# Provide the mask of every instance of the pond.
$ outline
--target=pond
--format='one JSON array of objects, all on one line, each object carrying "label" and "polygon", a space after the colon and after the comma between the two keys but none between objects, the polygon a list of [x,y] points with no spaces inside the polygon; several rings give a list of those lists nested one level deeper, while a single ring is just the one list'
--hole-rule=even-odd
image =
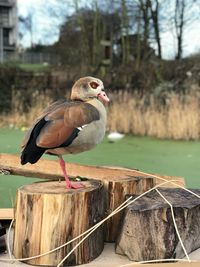
[{"label": "pond", "polygon": [[[121,166],[135,168],[145,172],[168,175],[185,177],[187,188],[200,188],[200,141],[182,141],[160,140],[152,138],[132,136],[128,136],[115,143],[110,143],[106,137],[103,142],[94,149],[90,151],[75,155],[67,155],[64,157],[66,161],[71,162],[90,165],[104,165]],[[0,175],[0,208],[11,207],[15,200],[16,189],[22,185],[36,181],[37,179],[14,176],[10,176]],[[20,144],[23,138],[24,134],[20,129],[12,129],[4,128],[0,130],[0,153],[5,153],[20,154]],[[56,159],[53,155],[50,159]],[[50,157],[45,155],[44,157],[48,158]]]}]

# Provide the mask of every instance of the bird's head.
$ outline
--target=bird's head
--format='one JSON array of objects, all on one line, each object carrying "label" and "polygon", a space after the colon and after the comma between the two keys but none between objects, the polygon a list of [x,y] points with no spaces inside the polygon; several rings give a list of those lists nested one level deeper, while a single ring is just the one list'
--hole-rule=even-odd
[{"label": "bird's head", "polygon": [[77,100],[86,101],[93,98],[101,99],[104,103],[108,103],[109,101],[109,99],[106,94],[104,90],[104,86],[102,81],[99,79],[93,77],[87,76],[89,77],[83,77],[76,81],[72,88],[71,95],[71,100]]}]

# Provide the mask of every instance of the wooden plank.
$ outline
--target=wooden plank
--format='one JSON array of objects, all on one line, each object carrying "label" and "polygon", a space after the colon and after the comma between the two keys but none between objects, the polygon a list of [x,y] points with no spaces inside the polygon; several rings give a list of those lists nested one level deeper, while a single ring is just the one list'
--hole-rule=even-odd
[{"label": "wooden plank", "polygon": [[[59,165],[57,161],[55,160],[40,159],[37,163],[33,164],[28,164],[21,166],[19,156],[15,155],[7,154],[0,154],[0,169],[2,169],[10,172],[10,174],[27,176],[30,177],[35,177],[45,179],[59,179],[57,178],[63,179],[63,175]],[[79,176],[88,178],[99,179],[106,179],[107,177],[111,177],[115,178],[135,176],[146,177],[147,175],[142,174],[138,173],[138,171],[130,169],[114,167],[108,168],[110,167],[103,167],[83,165],[72,163],[67,163],[67,170],[70,177],[75,177]]]},{"label": "wooden plank", "polygon": [[[27,164],[23,166],[20,164],[20,160],[18,155],[6,154],[1,153],[0,156],[0,172],[8,172],[12,175],[20,175],[28,177],[32,177],[46,179],[64,179],[59,165],[57,161],[53,160],[41,159],[35,164]],[[155,176],[163,178],[169,180],[177,180],[176,183],[182,186],[185,186],[184,177],[179,177],[160,175],[155,175],[148,173],[146,173],[133,169],[117,167],[106,167],[82,165],[73,163],[67,163],[67,167],[68,173],[70,177],[78,177],[76,176],[84,177],[90,179],[95,179],[106,180],[110,178],[120,179],[122,177],[126,178],[135,177],[150,177]],[[156,177],[156,183],[159,184],[164,181]],[[169,183],[165,186],[170,187],[175,187]]]},{"label": "wooden plank", "polygon": [[14,215],[13,209],[11,208],[3,208],[5,209],[0,209],[0,220],[12,220]]}]

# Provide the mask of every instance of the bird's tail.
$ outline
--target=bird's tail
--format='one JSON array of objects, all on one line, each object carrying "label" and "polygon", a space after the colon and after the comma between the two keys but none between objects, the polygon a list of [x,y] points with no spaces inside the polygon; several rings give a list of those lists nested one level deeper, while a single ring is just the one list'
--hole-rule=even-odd
[{"label": "bird's tail", "polygon": [[29,163],[33,164],[37,162],[41,157],[44,153],[46,149],[44,148],[36,147],[38,146],[33,147],[33,145],[29,145],[31,144],[27,145],[26,145],[21,154],[21,164],[23,165],[29,162]]}]

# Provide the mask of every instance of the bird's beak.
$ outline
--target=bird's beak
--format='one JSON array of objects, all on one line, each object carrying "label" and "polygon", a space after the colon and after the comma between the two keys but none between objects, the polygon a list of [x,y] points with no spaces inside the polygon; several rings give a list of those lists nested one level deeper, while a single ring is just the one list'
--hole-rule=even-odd
[{"label": "bird's beak", "polygon": [[109,99],[106,94],[105,91],[101,91],[98,95],[98,98],[102,99],[105,104],[108,104],[110,100]]}]

